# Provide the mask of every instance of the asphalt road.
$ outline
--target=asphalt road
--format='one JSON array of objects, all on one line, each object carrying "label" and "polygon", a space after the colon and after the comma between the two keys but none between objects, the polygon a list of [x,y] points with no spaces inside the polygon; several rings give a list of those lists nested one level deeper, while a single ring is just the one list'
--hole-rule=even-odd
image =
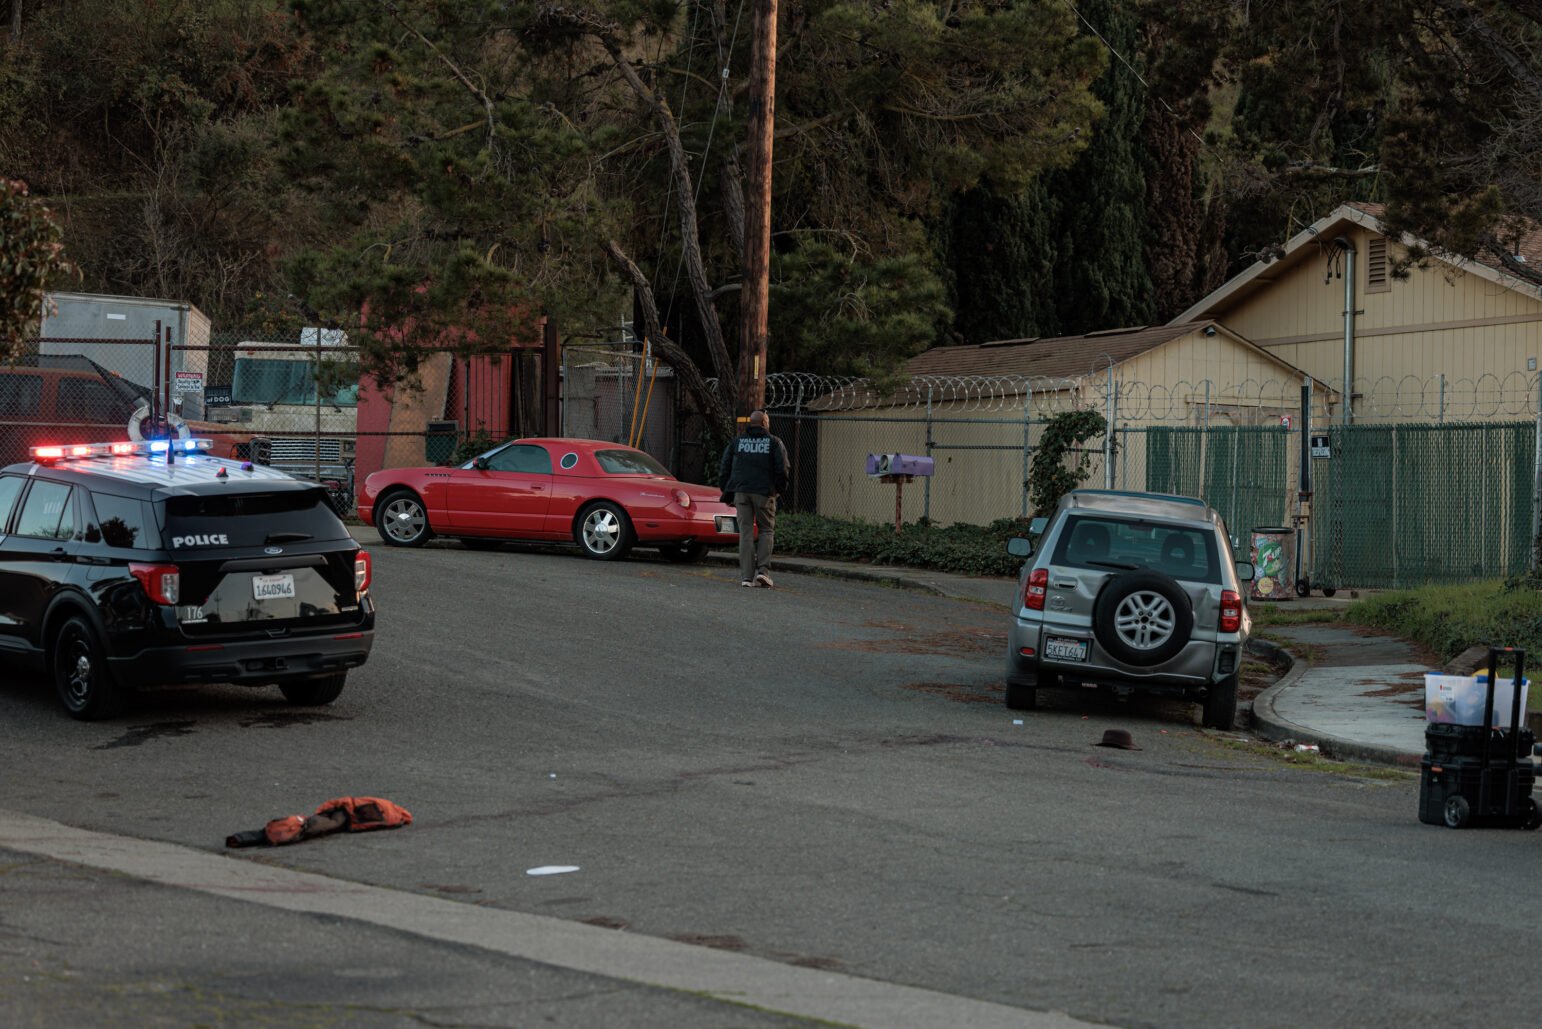
[{"label": "asphalt road", "polygon": [[[1194,708],[1156,702],[1110,708],[1071,693],[1050,710],[1014,716],[999,704],[1005,614],[998,609],[858,583],[783,574],[775,591],[741,589],[725,566],[675,566],[643,557],[608,566],[559,551],[390,550],[372,546],[380,613],[375,654],[331,708],[288,708],[274,690],[158,690],[113,723],[73,723],[38,684],[8,676],[0,691],[0,807],[78,826],[219,852],[225,835],[348,793],[387,796],[415,813],[411,828],[255,852],[258,861],[496,909],[539,915],[1035,1011],[1123,1025],[1510,1023],[1531,1017],[1530,982],[1542,911],[1531,886],[1542,837],[1517,831],[1448,831],[1418,824],[1416,779],[1396,773],[1306,771],[1193,724]],[[311,938],[316,921],[166,889],[150,902],[116,878],[80,873],[94,906],[61,886],[61,925],[77,926],[81,905],[99,913],[97,933],[159,940],[171,982],[193,974],[200,952],[222,968],[238,960],[214,942],[189,950],[182,937],[225,916],[248,928],[261,953],[285,932],[304,940],[299,964],[260,964],[266,977],[290,967],[356,987],[361,969],[405,967],[420,946],[426,963],[488,1001],[475,1024],[777,1024],[775,1016],[650,990],[613,991],[599,975],[543,980],[526,994],[505,987],[531,974],[524,963],[361,930],[358,958]],[[0,917],[0,1010],[22,996],[47,1025],[51,994],[15,990],[22,971],[68,960],[83,933],[59,932],[57,947],[6,943],[11,936],[52,938],[35,916],[71,869],[18,854],[0,877]],[[147,974],[144,957],[131,969],[90,961],[88,979],[115,997],[116,976]],[[1141,751],[1091,747],[1110,727],[1130,729]],[[578,865],[571,874],[532,878],[525,871],[540,865]],[[260,1003],[276,978],[261,978],[239,1003]],[[442,1004],[427,975],[423,1006]]]}]

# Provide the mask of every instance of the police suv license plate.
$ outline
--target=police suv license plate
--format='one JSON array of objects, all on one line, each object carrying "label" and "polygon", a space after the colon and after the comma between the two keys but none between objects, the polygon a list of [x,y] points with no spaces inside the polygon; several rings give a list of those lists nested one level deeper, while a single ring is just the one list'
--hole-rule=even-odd
[{"label": "police suv license plate", "polygon": [[1080,662],[1088,661],[1089,641],[1063,637],[1047,636],[1044,642],[1044,655],[1046,659]]},{"label": "police suv license plate", "polygon": [[738,533],[736,516],[716,516],[715,520],[716,526],[717,533]]},{"label": "police suv license plate", "polygon": [[296,594],[293,574],[255,575],[252,580],[254,599],[258,601],[294,598]]}]

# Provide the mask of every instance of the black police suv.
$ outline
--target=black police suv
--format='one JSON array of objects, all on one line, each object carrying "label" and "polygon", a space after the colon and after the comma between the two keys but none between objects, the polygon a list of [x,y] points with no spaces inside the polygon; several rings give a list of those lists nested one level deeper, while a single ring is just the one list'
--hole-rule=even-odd
[{"label": "black police suv", "polygon": [[325,488],[261,466],[211,457],[204,439],[34,447],[31,462],[0,468],[0,670],[27,664],[47,672],[69,714],[84,720],[111,716],[137,686],[191,683],[276,684],[291,703],[317,706],[337,699],[349,669],[364,664],[372,647],[375,609],[369,591],[371,561],[330,507]]}]

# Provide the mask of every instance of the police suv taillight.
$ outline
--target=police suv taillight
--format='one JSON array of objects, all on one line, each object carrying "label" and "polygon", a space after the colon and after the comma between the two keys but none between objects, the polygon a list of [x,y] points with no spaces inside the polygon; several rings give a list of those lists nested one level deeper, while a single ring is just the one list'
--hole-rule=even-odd
[{"label": "police suv taillight", "polygon": [[1227,590],[1222,592],[1221,598],[1219,623],[1218,627],[1221,632],[1238,632],[1241,626],[1242,606],[1242,599],[1237,592]]},{"label": "police suv taillight", "polygon": [[162,564],[130,563],[129,569],[134,578],[138,580],[151,600],[160,605],[173,606],[178,603],[180,588],[180,572],[176,565]]},{"label": "police suv taillight", "polygon": [[356,593],[361,595],[367,591],[372,578],[372,561],[367,551],[361,549],[356,555],[354,564]]},{"label": "police suv taillight", "polygon": [[1029,609],[1036,610],[1044,610],[1048,581],[1048,574],[1047,569],[1040,568],[1031,572],[1026,587],[1024,597],[1024,606]]}]

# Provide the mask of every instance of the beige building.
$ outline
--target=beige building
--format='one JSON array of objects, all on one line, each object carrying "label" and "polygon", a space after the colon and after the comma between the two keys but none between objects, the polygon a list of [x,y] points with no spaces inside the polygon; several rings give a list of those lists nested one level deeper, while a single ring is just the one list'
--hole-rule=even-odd
[{"label": "beige building", "polygon": [[[1535,416],[1537,363],[1542,356],[1542,289],[1482,262],[1438,255],[1400,277],[1393,271],[1408,252],[1402,241],[1388,239],[1378,218],[1380,205],[1347,203],[1290,239],[1279,258],[1251,266],[1171,321],[1175,325],[1214,319],[1267,352],[1338,388],[1348,375],[1353,384],[1355,422],[1513,420]],[[1541,230],[1522,242],[1518,260],[1542,267]],[[1343,410],[1334,410],[1334,421],[1342,420]]]},{"label": "beige building", "polygon": [[[1209,320],[1186,324],[1103,331],[1082,336],[1016,340],[936,348],[908,362],[909,385],[884,395],[860,387],[827,394],[806,409],[818,419],[818,513],[833,517],[892,522],[895,512],[895,487],[870,478],[864,471],[867,454],[904,453],[933,456],[936,472],[929,482],[917,479],[904,490],[902,518],[982,524],[1032,513],[1025,486],[1031,452],[1051,414],[1081,408],[1096,410],[1118,427],[1111,461],[1105,462],[1101,439],[1091,442],[1088,485],[1133,489],[1176,488],[1154,480],[1147,458],[1154,430],[1240,426],[1277,429],[1282,439],[1299,419],[1302,386],[1308,381],[1300,370],[1220,324]],[[1331,390],[1315,381],[1314,395],[1331,400]],[[1199,435],[1197,458],[1203,464],[1206,433]],[[1282,514],[1287,499],[1282,485],[1277,503]]]}]

